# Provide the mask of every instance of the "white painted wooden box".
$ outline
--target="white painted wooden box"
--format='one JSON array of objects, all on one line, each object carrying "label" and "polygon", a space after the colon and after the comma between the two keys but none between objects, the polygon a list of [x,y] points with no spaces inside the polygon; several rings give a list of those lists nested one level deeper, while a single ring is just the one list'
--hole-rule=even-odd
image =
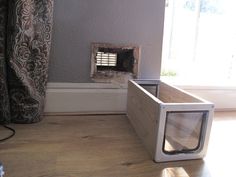
[{"label": "white painted wooden box", "polygon": [[160,162],[181,160],[196,159],[203,158],[206,154],[209,138],[213,115],[214,109],[214,104],[190,94],[182,90],[158,80],[130,80],[128,86],[127,115],[132,125],[148,151],[156,162]]}]

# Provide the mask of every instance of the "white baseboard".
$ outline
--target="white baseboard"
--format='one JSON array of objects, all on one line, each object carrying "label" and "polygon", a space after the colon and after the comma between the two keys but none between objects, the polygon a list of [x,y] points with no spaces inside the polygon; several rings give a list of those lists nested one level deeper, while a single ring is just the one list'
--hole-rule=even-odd
[{"label": "white baseboard", "polygon": [[[46,97],[45,114],[85,114],[118,113],[126,113],[127,91],[127,86],[123,85],[110,84],[92,83],[49,83],[47,89]],[[178,86],[188,92],[189,92],[214,103],[216,110],[221,111],[236,111],[236,88],[207,87],[183,86]]]},{"label": "white baseboard", "polygon": [[66,113],[73,114],[84,114],[89,113],[89,114],[112,113],[126,113],[126,105],[127,89],[125,86],[112,84],[87,83],[49,83],[47,87],[46,100],[45,110],[45,114],[68,114]]}]

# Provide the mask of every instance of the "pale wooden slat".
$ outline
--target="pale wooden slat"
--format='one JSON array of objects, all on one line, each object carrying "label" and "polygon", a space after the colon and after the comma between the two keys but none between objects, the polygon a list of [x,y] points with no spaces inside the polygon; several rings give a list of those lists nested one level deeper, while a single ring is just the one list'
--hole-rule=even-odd
[{"label": "pale wooden slat", "polygon": [[166,103],[198,103],[202,102],[202,101],[194,97],[179,89],[177,89],[166,84],[162,82],[161,81],[159,89],[160,87],[159,99]]},{"label": "pale wooden slat", "polygon": [[159,115],[159,106],[155,101],[150,98],[148,94],[147,94],[137,87],[136,86],[133,82],[129,82],[128,84],[128,88],[127,109],[127,115],[136,132],[141,139],[147,150],[148,150],[152,157],[154,157],[156,149],[157,126],[157,119]]}]

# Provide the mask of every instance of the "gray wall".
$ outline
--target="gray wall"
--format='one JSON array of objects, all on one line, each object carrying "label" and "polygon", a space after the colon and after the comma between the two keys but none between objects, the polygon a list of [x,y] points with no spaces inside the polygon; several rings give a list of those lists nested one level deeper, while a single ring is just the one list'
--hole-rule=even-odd
[{"label": "gray wall", "polygon": [[91,82],[90,77],[90,47],[92,42],[105,42],[117,44],[135,44],[141,46],[141,60],[139,73],[139,77],[144,79],[159,78],[160,70],[163,29],[164,13],[164,0],[55,0],[54,19],[54,29],[52,46],[49,69],[49,82]]}]

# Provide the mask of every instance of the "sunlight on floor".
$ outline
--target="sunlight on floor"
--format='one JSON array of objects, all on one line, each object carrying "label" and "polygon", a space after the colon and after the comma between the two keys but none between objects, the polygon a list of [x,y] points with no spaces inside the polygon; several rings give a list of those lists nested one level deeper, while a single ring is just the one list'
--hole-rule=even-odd
[{"label": "sunlight on floor", "polygon": [[190,177],[184,169],[183,167],[175,167],[171,168],[167,168],[163,169],[162,173],[162,177]]},{"label": "sunlight on floor", "polygon": [[[216,117],[213,123],[212,130],[211,134],[215,135],[210,137],[210,139],[209,146],[206,158],[203,160],[205,161],[207,166],[211,172],[211,175],[214,177],[232,176],[232,171],[235,167],[236,151],[235,152],[236,146],[235,136],[236,132],[236,120],[235,118],[236,114],[234,113],[228,113],[228,116],[223,119],[218,119],[218,117]],[[216,114],[220,116],[220,113]]]}]

